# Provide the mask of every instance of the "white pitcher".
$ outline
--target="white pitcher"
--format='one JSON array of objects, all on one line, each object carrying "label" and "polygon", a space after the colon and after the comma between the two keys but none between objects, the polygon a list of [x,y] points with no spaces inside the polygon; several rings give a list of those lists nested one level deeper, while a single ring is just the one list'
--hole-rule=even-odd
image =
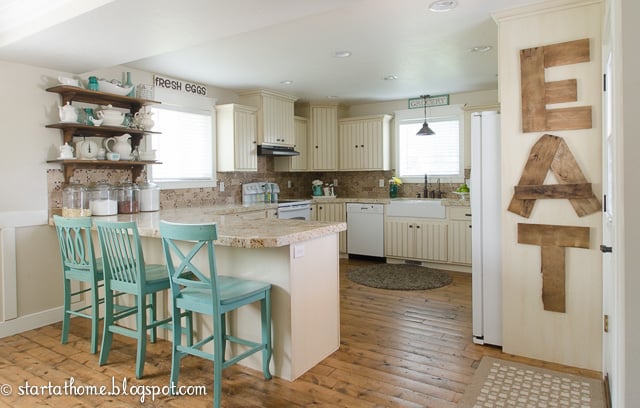
[{"label": "white pitcher", "polygon": [[[104,146],[108,152],[114,152],[119,153],[121,158],[125,160],[129,159],[131,154],[132,148],[128,141],[132,136],[129,134],[124,134],[120,136],[116,136],[109,138],[104,141]],[[110,142],[113,142],[111,147]]]}]

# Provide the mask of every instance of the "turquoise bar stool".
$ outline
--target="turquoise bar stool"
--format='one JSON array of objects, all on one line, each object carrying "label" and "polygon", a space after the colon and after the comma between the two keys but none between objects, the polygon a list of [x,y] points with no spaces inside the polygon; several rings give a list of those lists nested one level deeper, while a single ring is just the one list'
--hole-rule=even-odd
[{"label": "turquoise bar stool", "polygon": [[[62,325],[61,343],[67,345],[71,315],[91,319],[91,353],[95,354],[97,350],[97,344],[99,325],[99,304],[105,300],[99,296],[99,288],[102,287],[103,271],[101,258],[96,260],[91,232],[92,222],[90,217],[68,218],[55,215],[53,217],[59,244],[62,265],[64,292],[64,311]],[[90,304],[72,310],[72,301],[79,300],[84,293],[90,297]],[[71,290],[73,280],[85,283],[86,287],[76,291]],[[90,313],[86,312],[91,309]]]},{"label": "turquoise bar stool", "polygon": [[[190,311],[207,316],[212,319],[213,334],[192,345],[183,345],[179,321],[173,320],[173,342],[171,376],[170,385],[177,385],[180,367],[180,360],[188,354],[214,361],[214,407],[220,407],[222,386],[222,370],[257,352],[262,352],[263,373],[265,379],[271,379],[269,365],[272,353],[271,340],[271,313],[270,294],[271,284],[263,282],[218,275],[215,258],[214,242],[217,238],[216,224],[178,224],[160,221],[160,227],[163,249],[171,281],[171,294],[173,315],[177,316],[182,311]],[[227,333],[226,322],[226,313],[258,301],[260,302],[261,316],[261,343],[239,338]],[[225,359],[226,341],[248,347],[245,351],[231,358]],[[194,257],[201,253],[207,257],[206,271],[193,264]],[[206,352],[201,347],[213,341],[213,353]],[[190,273],[191,279],[183,279],[184,273]]]},{"label": "turquoise bar stool", "polygon": [[[157,301],[157,293],[170,288],[169,276],[165,265],[145,263],[136,222],[117,222],[95,221],[104,265],[105,310],[103,335],[99,361],[100,366],[105,364],[108,358],[114,333],[137,339],[136,376],[139,380],[143,375],[148,330],[150,333],[150,340],[153,344],[157,338],[157,327],[162,326],[170,329],[171,317],[158,320],[156,307]],[[135,306],[123,308],[114,302],[115,297],[124,294],[135,295]],[[136,330],[117,325],[117,320],[136,314]],[[191,334],[192,324],[192,315],[188,313],[182,315],[178,314],[178,322],[185,316],[187,328]],[[191,345],[191,337],[186,341]]]}]

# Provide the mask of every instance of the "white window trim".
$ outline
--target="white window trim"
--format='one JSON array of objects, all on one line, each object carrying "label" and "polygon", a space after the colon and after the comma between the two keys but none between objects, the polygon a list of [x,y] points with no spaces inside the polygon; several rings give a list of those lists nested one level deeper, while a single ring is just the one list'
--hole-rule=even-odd
[{"label": "white window trim", "polygon": [[[458,104],[427,108],[427,123],[430,120],[454,116],[458,117],[459,123],[459,144],[460,148],[459,153],[459,167],[460,175],[454,176],[428,175],[430,183],[440,179],[440,183],[460,183],[464,182],[464,155],[465,151],[464,140],[465,129],[464,126],[465,122],[464,117],[464,105]],[[393,163],[394,168],[398,169],[399,153],[399,128],[403,121],[420,119],[421,122],[424,121],[424,110],[420,109],[408,109],[406,110],[395,111],[394,119],[395,123],[393,146],[394,146]],[[424,176],[416,176],[408,177],[400,177],[404,183],[424,183]]]},{"label": "white window trim", "polygon": [[[162,103],[156,107],[186,112],[201,113],[207,113],[211,115],[212,143],[212,178],[205,180],[186,180],[164,181],[154,181],[161,190],[183,188],[212,188],[217,187],[216,138],[216,99],[194,95],[186,95],[182,93],[171,90],[155,87],[154,90],[154,99]],[[153,166],[161,166],[161,164],[147,166],[148,179],[153,180]],[[144,139],[144,146],[146,150],[147,136]]]}]

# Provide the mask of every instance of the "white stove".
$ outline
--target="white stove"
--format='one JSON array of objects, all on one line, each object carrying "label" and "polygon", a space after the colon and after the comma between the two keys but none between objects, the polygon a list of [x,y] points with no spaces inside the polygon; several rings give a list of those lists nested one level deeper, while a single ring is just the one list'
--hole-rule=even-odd
[{"label": "white stove", "polygon": [[277,216],[280,219],[291,219],[310,220],[311,206],[311,200],[291,199],[285,199],[279,200],[279,187],[276,183],[266,182],[243,183],[242,190],[242,201],[243,205],[247,205],[263,203],[278,203]]}]

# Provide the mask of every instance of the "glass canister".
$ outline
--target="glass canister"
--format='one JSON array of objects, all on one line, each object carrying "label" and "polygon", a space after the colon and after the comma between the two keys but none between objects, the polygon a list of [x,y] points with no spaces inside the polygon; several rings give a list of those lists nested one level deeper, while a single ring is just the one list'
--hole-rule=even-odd
[{"label": "glass canister", "polygon": [[146,212],[147,211],[158,211],[160,208],[160,190],[157,185],[146,180],[137,183],[140,191],[139,202],[140,200],[140,211]]},{"label": "glass canister", "polygon": [[128,182],[129,183],[123,183],[118,189],[118,213],[123,214],[139,213],[139,190],[138,186],[132,183]]},{"label": "glass canister", "polygon": [[115,190],[109,183],[97,183],[89,189],[89,205],[93,216],[101,216],[116,215],[118,212],[118,203]]},{"label": "glass canister", "polygon": [[89,204],[89,197],[87,189],[85,186],[79,183],[70,183],[63,189],[62,210],[62,217],[82,217],[91,216],[91,210]]}]

